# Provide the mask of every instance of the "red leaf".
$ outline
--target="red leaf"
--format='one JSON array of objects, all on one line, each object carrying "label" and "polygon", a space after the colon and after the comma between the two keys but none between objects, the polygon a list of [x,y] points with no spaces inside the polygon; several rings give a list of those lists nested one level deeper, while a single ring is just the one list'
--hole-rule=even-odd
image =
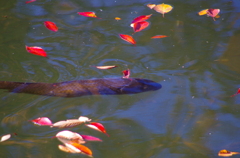
[{"label": "red leaf", "polygon": [[42,57],[47,57],[47,53],[40,47],[35,46],[31,47],[26,46],[26,50],[30,53],[35,55],[44,56]]},{"label": "red leaf", "polygon": [[38,118],[30,121],[33,122],[35,124],[42,126],[51,126],[52,124],[51,120],[49,118],[45,117],[40,117]]},{"label": "red leaf", "polygon": [[[98,18],[95,13],[96,12],[78,12],[78,14],[84,16],[89,17]],[[100,18],[99,17],[99,19],[100,19]]]},{"label": "red leaf", "polygon": [[137,22],[133,24],[134,33],[135,32],[139,32],[144,29],[148,27],[149,25],[149,23],[145,21],[141,21],[143,22]]},{"label": "red leaf", "polygon": [[233,97],[237,95],[238,94],[240,94],[240,88],[238,88],[237,92],[233,95],[229,97]]},{"label": "red leaf", "polygon": [[133,38],[132,36],[123,34],[118,35],[122,38],[120,39],[122,39],[134,45],[136,44],[136,42]]},{"label": "red leaf", "polygon": [[45,21],[44,23],[45,27],[52,31],[57,32],[58,30],[58,28],[54,22],[49,21]]},{"label": "red leaf", "polygon": [[143,15],[138,17],[134,19],[131,23],[135,23],[144,21],[150,18],[152,14],[148,15]]},{"label": "red leaf", "polygon": [[84,140],[87,141],[102,141],[102,140],[96,137],[87,135],[81,135]]},{"label": "red leaf", "polygon": [[127,70],[122,71],[123,75],[122,79],[123,78],[129,78],[130,76],[130,70],[129,69]]},{"label": "red leaf", "polygon": [[94,122],[90,122],[92,123],[85,125],[91,128],[101,132],[107,135],[108,136],[109,136],[106,131],[104,127],[101,123]]},{"label": "red leaf", "polygon": [[110,66],[95,66],[96,68],[101,69],[110,69],[118,67],[116,65],[112,65]]},{"label": "red leaf", "polygon": [[157,35],[150,38],[153,38],[151,39],[160,38],[164,38],[169,36],[163,35]]},{"label": "red leaf", "polygon": [[31,3],[37,1],[35,0],[28,0],[30,1],[26,1],[25,4]]},{"label": "red leaf", "polygon": [[213,17],[215,17],[219,14],[220,10],[221,9],[208,9],[207,11],[207,15],[213,18],[213,19],[215,22],[215,18]]}]

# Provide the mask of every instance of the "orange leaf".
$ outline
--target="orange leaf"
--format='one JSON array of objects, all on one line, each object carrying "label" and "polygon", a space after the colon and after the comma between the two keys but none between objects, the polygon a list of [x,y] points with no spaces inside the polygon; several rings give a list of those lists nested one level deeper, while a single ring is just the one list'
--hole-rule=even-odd
[{"label": "orange leaf", "polygon": [[164,38],[169,36],[163,35],[157,35],[150,38],[153,38],[151,39],[160,38]]},{"label": "orange leaf", "polygon": [[134,45],[136,44],[136,42],[133,38],[132,36],[123,34],[119,34],[120,38]]},{"label": "orange leaf", "polygon": [[225,149],[221,150],[220,150],[218,154],[218,156],[227,157],[234,156],[232,155],[240,154],[240,152],[232,152]]},{"label": "orange leaf", "polygon": [[78,12],[78,14],[84,16],[89,17],[98,18],[95,13],[96,12]]},{"label": "orange leaf", "polygon": [[203,9],[205,10],[201,10],[200,12],[198,12],[199,17],[200,16],[207,14],[208,9]]},{"label": "orange leaf", "polygon": [[40,47],[35,46],[31,47],[26,46],[26,49],[29,53],[41,56],[46,57],[47,57],[47,53]]},{"label": "orange leaf", "polygon": [[115,17],[115,21],[116,19],[117,21],[122,19],[118,17]]},{"label": "orange leaf", "polygon": [[54,22],[49,21],[45,21],[44,23],[45,27],[52,31],[57,32],[58,30],[58,28]]},{"label": "orange leaf", "polygon": [[104,70],[102,69],[110,69],[118,67],[116,65],[112,65],[110,66],[95,66],[96,68]]},{"label": "orange leaf", "polygon": [[148,27],[149,25],[150,24],[146,21],[142,21],[140,22],[133,23],[135,24],[133,26],[134,32],[139,32],[144,29]]},{"label": "orange leaf", "polygon": [[134,19],[131,23],[135,23],[144,21],[150,18],[152,14],[148,15],[143,15],[138,17]]},{"label": "orange leaf", "polygon": [[164,14],[169,12],[174,8],[170,5],[166,4],[162,3],[162,4],[157,5],[153,8],[155,11],[160,13],[163,14],[163,18],[164,16]]},{"label": "orange leaf", "polygon": [[[83,145],[76,143],[68,143],[79,150],[83,153],[89,156],[92,156],[92,151],[87,147]],[[68,147],[70,146],[67,146],[67,143],[66,146]]]}]

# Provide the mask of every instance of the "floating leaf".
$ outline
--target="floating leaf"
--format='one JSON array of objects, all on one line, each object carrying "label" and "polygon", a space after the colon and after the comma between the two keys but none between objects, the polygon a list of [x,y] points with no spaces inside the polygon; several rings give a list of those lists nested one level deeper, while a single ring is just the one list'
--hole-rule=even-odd
[{"label": "floating leaf", "polygon": [[96,68],[101,69],[110,69],[118,67],[116,65],[112,65],[110,66],[95,66]]},{"label": "floating leaf", "polygon": [[130,76],[130,70],[129,69],[127,70],[122,71],[123,75],[122,79],[123,78],[129,78]]},{"label": "floating leaf", "polygon": [[35,124],[42,126],[51,126],[52,124],[52,122],[49,118],[45,117],[40,117],[38,118],[30,121],[33,122]]},{"label": "floating leaf", "polygon": [[153,8],[155,11],[160,13],[163,14],[163,18],[164,16],[164,14],[170,12],[173,8],[171,5],[162,3],[162,4],[157,5]]},{"label": "floating leaf", "polygon": [[[65,144],[67,147],[73,149],[72,147],[73,147],[79,150],[81,152],[79,153],[83,153],[89,156],[92,156],[92,151],[87,147],[83,145],[76,143],[68,143],[70,144]],[[75,151],[77,151],[76,149]]]},{"label": "floating leaf", "polygon": [[131,23],[135,23],[144,21],[148,19],[153,15],[151,14],[149,15],[143,15],[138,17],[134,19]]},{"label": "floating leaf", "polygon": [[151,39],[160,38],[164,38],[169,36],[163,35],[157,35],[150,38],[153,38]]},{"label": "floating leaf", "polygon": [[98,18],[95,13],[96,12],[78,12],[78,14],[84,16],[89,17]]},{"label": "floating leaf", "polygon": [[232,152],[225,149],[221,150],[220,150],[218,154],[218,156],[227,157],[234,156],[232,155],[240,154],[240,152]]},{"label": "floating leaf", "polygon": [[240,93],[240,89],[239,87],[237,91],[234,95],[233,95],[229,97],[233,97]]},{"label": "floating leaf", "polygon": [[64,145],[58,145],[58,148],[63,151],[69,153],[80,153],[81,151],[79,149],[71,147],[70,148]]},{"label": "floating leaf", "polygon": [[11,138],[11,134],[5,134],[7,135],[3,135],[0,140],[0,142],[6,141],[7,140]]},{"label": "floating leaf", "polygon": [[57,32],[58,30],[58,28],[54,22],[49,21],[45,21],[44,23],[45,27],[52,31]]},{"label": "floating leaf", "polygon": [[87,135],[81,135],[83,139],[83,140],[88,141],[102,141],[102,140],[96,137]]},{"label": "floating leaf", "polygon": [[106,131],[104,127],[101,123],[93,122],[89,123],[91,124],[86,124],[86,126],[88,126],[90,128],[94,129],[103,133],[107,135],[108,136],[109,136]]},{"label": "floating leaf", "polygon": [[147,4],[147,8],[148,6],[151,10],[152,9],[157,5],[155,4]]},{"label": "floating leaf", "polygon": [[26,46],[26,50],[30,53],[35,55],[44,56],[42,57],[47,57],[47,53],[40,47],[35,46],[31,47]]},{"label": "floating leaf", "polygon": [[134,23],[133,27],[134,31],[135,32],[139,32],[148,27],[149,25],[149,23],[145,21],[140,21],[142,22],[138,22]]},{"label": "floating leaf", "polygon": [[30,0],[25,2],[26,4],[31,3],[37,1],[35,0]]},{"label": "floating leaf", "polygon": [[59,132],[56,134],[56,138],[63,143],[68,143],[73,142],[82,144],[85,143],[85,142],[80,134],[78,134],[78,133],[66,130]]},{"label": "floating leaf", "polygon": [[79,121],[86,122],[90,122],[92,120],[90,119],[89,118],[84,116],[80,116],[78,119]]},{"label": "floating leaf", "polygon": [[215,18],[213,17],[215,17],[219,14],[220,10],[221,9],[208,9],[207,11],[207,15],[213,18],[213,19],[215,22]]},{"label": "floating leaf", "polygon": [[199,17],[200,16],[207,14],[208,9],[203,9],[205,10],[201,10],[200,12],[198,12]]},{"label": "floating leaf", "polygon": [[64,128],[69,128],[77,126],[83,123],[85,123],[77,119],[68,119],[70,120],[60,121],[59,121],[53,124],[51,127]]},{"label": "floating leaf", "polygon": [[120,39],[122,39],[134,45],[136,44],[136,42],[133,38],[132,36],[123,34],[118,35],[122,38]]},{"label": "floating leaf", "polygon": [[115,17],[115,21],[116,19],[117,21],[122,19],[118,17]]}]

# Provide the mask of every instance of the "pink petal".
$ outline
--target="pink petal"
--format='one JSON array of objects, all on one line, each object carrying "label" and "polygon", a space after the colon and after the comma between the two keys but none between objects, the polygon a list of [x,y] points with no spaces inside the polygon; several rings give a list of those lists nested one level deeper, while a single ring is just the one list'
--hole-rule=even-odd
[{"label": "pink petal", "polygon": [[51,126],[52,124],[52,122],[49,118],[45,117],[40,117],[38,118],[30,121],[33,122],[35,124],[42,126]]},{"label": "pink petal", "polygon": [[87,141],[102,141],[102,140],[96,137],[88,135],[81,135],[84,140]]}]

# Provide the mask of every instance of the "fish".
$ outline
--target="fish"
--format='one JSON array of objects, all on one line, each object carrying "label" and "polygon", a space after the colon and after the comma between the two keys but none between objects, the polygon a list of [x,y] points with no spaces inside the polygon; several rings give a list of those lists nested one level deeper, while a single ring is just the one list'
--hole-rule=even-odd
[{"label": "fish", "polygon": [[70,98],[71,97],[79,97],[89,95],[111,95],[128,94],[132,94],[144,92],[149,91],[154,91],[160,89],[162,86],[158,83],[147,79],[135,78],[99,78],[97,79],[78,80],[53,83],[41,83],[43,82],[36,83],[18,82],[4,81],[0,81],[0,89],[6,89],[10,92],[17,93],[24,93],[49,96],[64,97]]}]

